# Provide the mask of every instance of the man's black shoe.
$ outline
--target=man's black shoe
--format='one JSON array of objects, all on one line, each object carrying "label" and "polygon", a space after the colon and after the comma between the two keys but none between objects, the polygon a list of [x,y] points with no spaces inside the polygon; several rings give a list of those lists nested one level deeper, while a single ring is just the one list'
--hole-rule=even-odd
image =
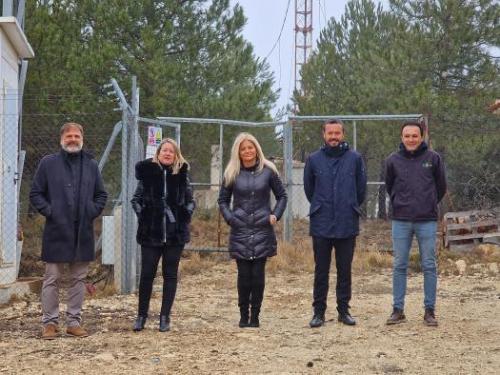
[{"label": "man's black shoe", "polygon": [[252,316],[248,325],[248,327],[255,328],[261,327],[260,326],[259,317]]},{"label": "man's black shoe", "polygon": [[349,313],[350,312],[340,312],[338,316],[338,321],[343,323],[343,324],[352,326],[356,324],[356,322]]},{"label": "man's black shoe", "polygon": [[240,317],[239,326],[240,328],[244,328],[249,326],[249,314],[248,307],[244,308],[240,308]]},{"label": "man's black shoe", "polygon": [[249,327],[249,322],[247,317],[247,319],[243,318],[241,318],[239,322],[239,326],[240,328],[244,328]]},{"label": "man's black shoe", "polygon": [[309,324],[311,328],[316,328],[324,325],[325,321],[325,319],[324,314],[315,314]]},{"label": "man's black shoe", "polygon": [[399,324],[407,321],[404,313],[403,310],[396,308],[394,308],[392,313],[390,317],[386,322],[387,325],[392,325]]}]

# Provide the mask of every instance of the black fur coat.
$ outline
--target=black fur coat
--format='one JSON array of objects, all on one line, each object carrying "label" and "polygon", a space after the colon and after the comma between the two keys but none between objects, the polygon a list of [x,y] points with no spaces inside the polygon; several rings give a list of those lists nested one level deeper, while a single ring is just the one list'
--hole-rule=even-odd
[{"label": "black fur coat", "polygon": [[[134,210],[138,217],[137,242],[144,246],[155,246],[184,244],[190,241],[189,225],[195,206],[192,189],[189,181],[187,164],[183,164],[179,172],[175,176],[170,168],[160,166],[151,159],[147,159],[136,164],[135,171],[138,182],[137,188],[131,201]],[[166,190],[164,187],[166,182]]]}]

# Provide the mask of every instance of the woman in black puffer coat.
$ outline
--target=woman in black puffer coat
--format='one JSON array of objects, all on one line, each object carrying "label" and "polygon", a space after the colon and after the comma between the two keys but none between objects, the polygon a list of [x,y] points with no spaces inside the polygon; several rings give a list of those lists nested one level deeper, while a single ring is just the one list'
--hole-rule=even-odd
[{"label": "woman in black puffer coat", "polygon": [[134,331],[141,331],[144,327],[148,315],[149,305],[153,283],[160,258],[162,258],[163,288],[163,293],[160,317],[160,331],[164,332],[170,330],[170,313],[176,294],[178,266],[183,248],[190,238],[189,225],[195,206],[193,195],[188,176],[188,164],[184,159],[175,141],[166,137],[159,146],[154,157],[137,163],[136,168],[137,188],[131,203],[138,217],[137,241],[141,246],[142,261],[139,290],[139,299],[138,316],[134,325]]},{"label": "woman in black puffer coat", "polygon": [[[220,191],[218,202],[222,215],[231,228],[229,242],[229,250],[232,257],[236,259],[238,274],[237,282],[240,313],[239,327],[259,327],[259,318],[265,285],[265,266],[267,258],[277,254],[277,242],[273,226],[281,217],[286,207],[287,197],[276,168],[273,163],[266,159],[258,142],[255,137],[248,133],[240,133],[232,146],[231,157],[224,174],[224,181]],[[270,194],[272,190],[276,200],[275,207],[271,209]],[[249,321],[249,306],[251,311],[251,316]],[[233,197],[232,208],[229,206]]]}]

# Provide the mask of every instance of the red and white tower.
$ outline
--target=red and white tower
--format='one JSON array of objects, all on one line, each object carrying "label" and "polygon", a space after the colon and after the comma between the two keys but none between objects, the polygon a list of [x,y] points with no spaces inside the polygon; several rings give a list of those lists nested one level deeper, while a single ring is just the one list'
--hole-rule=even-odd
[{"label": "red and white tower", "polygon": [[302,82],[300,70],[307,61],[312,50],[312,42],[313,22],[312,18],[313,10],[313,0],[295,0],[295,77],[295,90],[300,94],[304,94],[302,86]]}]

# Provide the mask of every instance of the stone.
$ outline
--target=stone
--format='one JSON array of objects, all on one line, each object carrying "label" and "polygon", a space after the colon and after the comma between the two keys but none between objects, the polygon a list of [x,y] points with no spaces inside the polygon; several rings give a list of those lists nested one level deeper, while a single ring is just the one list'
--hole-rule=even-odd
[{"label": "stone", "polygon": [[112,362],[115,360],[115,356],[112,353],[108,352],[102,352],[104,353],[97,354],[94,358],[94,359],[99,360],[106,362]]},{"label": "stone", "polygon": [[498,264],[494,262],[488,264],[488,270],[491,274],[496,275],[500,272],[499,271]]},{"label": "stone", "polygon": [[462,259],[455,261],[455,264],[457,268],[459,275],[464,275],[467,267],[466,262]]}]

